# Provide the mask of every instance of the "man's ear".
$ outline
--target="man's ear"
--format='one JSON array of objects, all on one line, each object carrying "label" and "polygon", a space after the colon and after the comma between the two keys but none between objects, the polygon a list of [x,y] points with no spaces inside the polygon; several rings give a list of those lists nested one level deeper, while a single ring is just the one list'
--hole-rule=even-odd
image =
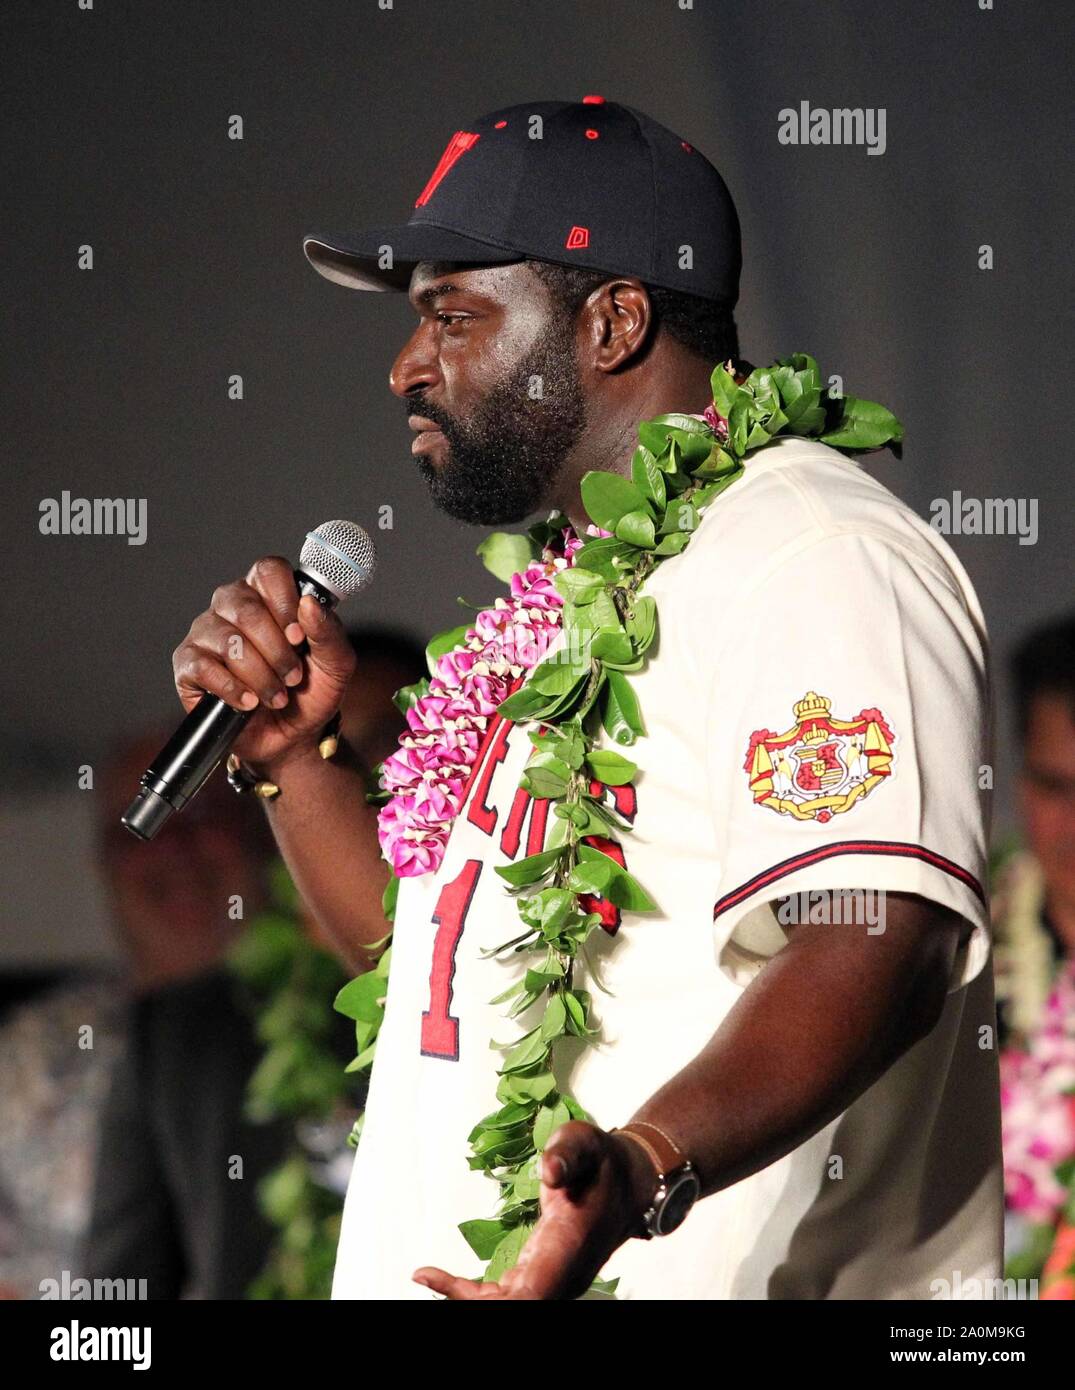
[{"label": "man's ear", "polygon": [[591,363],[596,370],[608,373],[618,370],[643,351],[655,328],[655,317],[648,293],[643,284],[635,278],[618,278],[607,281],[595,290],[584,304],[580,314],[580,328],[591,353]]}]

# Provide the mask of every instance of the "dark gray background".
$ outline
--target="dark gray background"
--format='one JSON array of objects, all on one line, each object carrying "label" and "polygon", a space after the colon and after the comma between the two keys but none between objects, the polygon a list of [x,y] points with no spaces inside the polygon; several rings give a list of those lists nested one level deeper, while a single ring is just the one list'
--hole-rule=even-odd
[{"label": "dark gray background", "polygon": [[[743,353],[755,362],[808,349],[852,391],[890,404],[908,428],[903,461],[875,454],[870,469],[926,516],[934,496],[1037,497],[1040,535],[1034,547],[1007,536],[952,539],[978,590],[1001,664],[1017,634],[1073,599],[1066,397],[1069,393],[1070,5],[950,0],[942,4],[726,0],[585,0],[397,0],[387,12],[371,0],[222,3],[96,3],[87,13],[67,3],[5,5],[5,200],[14,225],[5,238],[5,543],[13,636],[2,669],[4,780],[0,790],[0,828],[14,832],[6,955],[80,954],[78,930],[51,924],[77,884],[79,918],[99,913],[80,863],[86,795],[74,791],[75,766],[99,759],[115,735],[176,710],[169,655],[217,583],[238,576],[258,554],[293,550],[310,524],[340,515],[375,525],[379,505],[394,507],[395,530],[376,531],[381,573],[359,616],[401,622],[422,636],[462,620],[454,595],[486,601],[496,589],[472,555],[480,534],[437,515],[412,464],[403,408],[387,391],[386,372],[412,321],[403,297],[352,293],[318,278],[300,254],[303,232],[405,219],[449,136],[472,116],[504,104],[598,93],[642,108],[703,150],[724,173],[740,208],[746,257],[739,316]],[[134,548],[119,537],[41,537],[38,503],[66,488],[75,495],[148,498],[148,544]],[[777,111],[806,99],[815,107],[885,107],[888,148],[780,146]],[[1001,722],[999,820],[1010,815],[1010,748]],[[94,271],[76,269],[77,246],[94,245]],[[245,400],[227,400],[229,374],[243,375]],[[980,244],[994,246],[995,270],[978,270]],[[243,115],[245,139],[226,138],[231,114]]]}]

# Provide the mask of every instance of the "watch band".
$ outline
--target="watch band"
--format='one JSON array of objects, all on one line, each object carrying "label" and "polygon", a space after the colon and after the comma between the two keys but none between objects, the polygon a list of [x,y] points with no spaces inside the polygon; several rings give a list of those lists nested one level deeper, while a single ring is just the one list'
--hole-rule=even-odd
[{"label": "watch band", "polygon": [[658,1179],[664,1178],[688,1162],[687,1157],[663,1130],[648,1122],[635,1121],[609,1132],[627,1134],[644,1148],[657,1170]]},{"label": "watch band", "polygon": [[656,1189],[648,1207],[640,1216],[638,1226],[631,1234],[645,1240],[676,1230],[700,1193],[700,1181],[691,1163],[667,1133],[651,1122],[635,1121],[609,1133],[623,1133],[635,1142],[647,1155],[655,1170]]}]

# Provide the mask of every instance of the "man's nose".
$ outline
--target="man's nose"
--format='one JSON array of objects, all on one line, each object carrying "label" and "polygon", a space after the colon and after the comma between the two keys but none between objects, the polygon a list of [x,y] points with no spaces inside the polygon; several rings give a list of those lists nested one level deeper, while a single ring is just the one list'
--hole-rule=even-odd
[{"label": "man's nose", "polygon": [[389,375],[390,390],[399,397],[404,398],[419,390],[427,390],[439,384],[440,376],[429,335],[423,332],[423,326],[416,330],[395,360]]}]

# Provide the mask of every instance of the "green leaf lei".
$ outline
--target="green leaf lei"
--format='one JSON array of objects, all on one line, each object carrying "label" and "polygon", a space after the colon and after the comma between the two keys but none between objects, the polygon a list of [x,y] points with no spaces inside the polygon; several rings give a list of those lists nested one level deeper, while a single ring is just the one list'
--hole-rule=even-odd
[{"label": "green leaf lei", "polygon": [[346,975],[338,961],[312,941],[301,920],[299,896],[283,861],[275,860],[268,872],[269,899],[231,948],[226,961],[239,984],[239,1000],[252,1013],[257,1037],[265,1050],[246,1087],[243,1117],[253,1124],[275,1123],[289,1133],[283,1158],[257,1185],[258,1205],[273,1233],[264,1264],[245,1294],[249,1299],[329,1299],[341,1221],[342,1199],[318,1177],[316,1159],[302,1139],[303,1127],[310,1122],[331,1129],[360,1102],[365,1086],[342,1071],[334,1038],[337,1022],[325,1010],[323,1001],[338,990]]},{"label": "green leaf lei", "polygon": [[[685,550],[705,508],[743,474],[743,457],[781,434],[812,437],[845,451],[900,447],[903,426],[884,406],[823,388],[818,363],[807,354],[797,354],[760,369],[729,361],[712,372],[713,407],[705,419],[669,413],[640,424],[630,477],[592,470],[581,479],[582,501],[592,522],[613,535],[588,541],[554,582],[562,598],[563,643],[498,710],[512,721],[539,726],[529,736],[535,750],[519,783],[534,797],[552,801],[554,818],[545,850],[495,870],[516,900],[523,932],[484,955],[522,954],[527,968],[522,978],[490,1002],[506,1004],[511,1019],[544,1002],[540,1021],[517,1040],[490,1045],[504,1053],[495,1098],[501,1103],[471,1130],[469,1166],[489,1174],[500,1186],[496,1217],[463,1222],[460,1230],[494,1282],[514,1265],[539,1215],[538,1156],[553,1132],[569,1119],[593,1119],[556,1081],[553,1054],[561,1038],[590,1039],[597,1034],[589,992],[573,987],[573,966],[601,915],[585,911],[580,898],[599,894],[628,912],[652,912],[657,906],[641,884],[612,856],[584,841],[594,838],[615,843],[632,828],[589,788],[594,780],[604,787],[630,783],[638,768],[622,754],[593,747],[601,729],[617,744],[627,747],[646,731],[629,676],[643,669],[658,626],[655,601],[639,591],[662,561]],[[383,1011],[384,957],[373,981],[361,977],[342,991],[336,1006],[356,1020],[360,1055],[352,1067],[370,1065]],[[524,536],[494,534],[478,548],[488,568],[504,579],[562,531],[567,519],[556,514]],[[456,646],[466,629],[459,627],[432,640],[428,651],[435,656]],[[392,921],[398,880],[393,877],[385,894],[385,915]],[[611,1294],[617,1281],[594,1281],[594,1292]],[[405,710],[410,691],[400,691],[396,702]]]}]

